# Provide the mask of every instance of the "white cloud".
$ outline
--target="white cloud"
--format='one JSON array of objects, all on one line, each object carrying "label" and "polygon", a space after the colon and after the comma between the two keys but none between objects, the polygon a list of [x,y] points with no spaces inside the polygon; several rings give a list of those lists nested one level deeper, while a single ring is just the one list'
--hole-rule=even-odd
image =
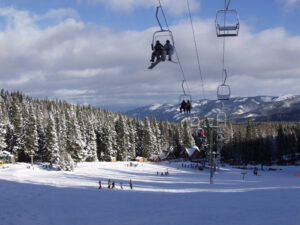
[{"label": "white cloud", "polygon": [[[78,3],[88,2],[86,3],[90,4],[96,4],[98,3],[103,4],[111,9],[118,11],[132,11],[138,8],[144,8],[155,7],[159,4],[157,0],[108,0],[110,1],[104,0],[77,0]],[[161,0],[161,3],[164,9],[165,9],[171,13],[178,14],[182,13],[187,11],[187,5],[186,0]],[[189,0],[191,9],[194,10],[200,7],[200,5],[199,1],[195,0]]]},{"label": "white cloud", "polygon": [[299,8],[300,6],[300,0],[276,0],[283,5],[283,9],[289,13],[289,12],[294,11],[294,10]]},{"label": "white cloud", "polygon": [[[34,97],[44,97],[64,99],[76,103],[115,107],[135,106],[156,103],[176,103],[179,96],[182,92],[181,87],[182,76],[178,65],[166,62],[159,64],[152,72],[148,68],[151,52],[150,45],[153,32],[158,28],[152,28],[142,31],[132,31],[116,32],[104,27],[93,26],[71,18],[63,20],[47,28],[40,28],[35,20],[38,16],[22,11],[10,9],[0,9],[0,14],[8,19],[8,28],[0,33],[0,80],[1,88],[8,90],[19,90]],[[253,34],[246,24],[241,24],[241,29],[239,37],[226,39],[226,65],[229,75],[228,80],[234,96],[262,95],[299,94],[300,86],[300,66],[298,62],[300,55],[300,37],[290,35],[282,28],[269,29],[259,33]],[[206,97],[216,98],[217,85],[221,83],[222,53],[222,39],[216,39],[213,20],[200,21],[195,19],[195,27],[206,91]],[[177,49],[194,99],[202,97],[202,93],[191,29],[187,21],[181,21],[178,25],[171,27],[174,35]]]}]

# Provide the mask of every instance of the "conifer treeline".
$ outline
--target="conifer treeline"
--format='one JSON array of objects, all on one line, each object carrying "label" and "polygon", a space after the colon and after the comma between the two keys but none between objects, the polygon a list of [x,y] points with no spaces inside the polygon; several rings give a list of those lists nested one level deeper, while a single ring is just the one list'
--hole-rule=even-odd
[{"label": "conifer treeline", "polygon": [[223,148],[222,153],[223,159],[228,162],[233,162],[239,164],[247,164],[253,162],[267,165],[272,163],[287,164],[294,164],[297,159],[299,159],[300,147],[300,123],[294,122],[286,122],[276,123],[272,122],[257,124],[251,123],[250,120],[247,124],[237,125],[228,125],[226,131],[226,138],[227,140]]},{"label": "conifer treeline", "polygon": [[18,92],[11,93],[1,90],[0,101],[0,152],[4,150],[15,154],[18,161],[30,161],[30,155],[34,155],[36,161],[50,162],[57,163],[61,169],[72,169],[73,162],[93,161],[102,160],[110,160],[112,156],[120,160],[132,160],[137,156],[150,157],[151,155],[160,154],[163,150],[174,149],[174,153],[178,155],[183,146],[191,146],[195,144],[191,134],[190,127],[186,124],[178,124],[166,122],[158,122],[154,119],[150,120],[146,117],[143,121],[137,119],[133,119],[119,113],[114,113],[90,107],[69,104],[61,101],[37,100],[27,97]]}]

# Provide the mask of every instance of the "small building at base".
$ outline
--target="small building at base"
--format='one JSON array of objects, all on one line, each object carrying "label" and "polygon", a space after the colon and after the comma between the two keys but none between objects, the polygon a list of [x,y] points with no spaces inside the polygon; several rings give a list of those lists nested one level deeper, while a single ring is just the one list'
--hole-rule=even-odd
[{"label": "small building at base", "polygon": [[10,163],[14,164],[15,162],[15,156],[11,153],[7,151],[1,151],[0,154],[0,162],[2,162],[2,164],[5,163]]},{"label": "small building at base", "polygon": [[182,151],[181,150],[180,155],[181,157],[191,161],[197,159],[201,158],[201,153],[198,147],[196,146],[192,146],[194,147],[184,147]]},{"label": "small building at base", "polygon": [[148,160],[146,158],[138,156],[139,157],[136,157],[135,161],[138,162],[148,162]]},{"label": "small building at base", "polygon": [[116,157],[111,157],[111,162],[116,162],[116,160],[117,162]]}]

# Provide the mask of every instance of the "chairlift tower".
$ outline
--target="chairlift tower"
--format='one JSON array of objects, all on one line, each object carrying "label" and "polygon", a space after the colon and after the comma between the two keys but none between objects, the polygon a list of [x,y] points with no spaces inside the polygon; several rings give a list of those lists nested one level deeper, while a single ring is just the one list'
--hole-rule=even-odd
[{"label": "chairlift tower", "polygon": [[214,130],[218,132],[220,126],[209,125],[209,126],[204,127],[207,128],[210,136],[209,145],[209,153],[210,171],[210,184],[214,184],[213,178],[216,170],[216,156],[218,153],[213,151],[213,132]]}]

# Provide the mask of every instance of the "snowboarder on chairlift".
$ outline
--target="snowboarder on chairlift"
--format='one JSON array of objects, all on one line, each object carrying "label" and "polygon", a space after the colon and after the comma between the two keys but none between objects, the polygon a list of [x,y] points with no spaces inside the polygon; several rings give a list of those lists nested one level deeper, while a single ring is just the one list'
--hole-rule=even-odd
[{"label": "snowboarder on chairlift", "polygon": [[157,62],[159,60],[160,60],[162,56],[164,47],[157,39],[155,46],[153,46],[153,43],[151,46],[153,51],[152,53],[151,60],[149,61],[154,62],[155,57]]},{"label": "snowboarder on chairlift", "polygon": [[168,60],[171,61],[172,61],[172,56],[174,49],[173,45],[171,44],[169,40],[168,39],[163,47],[163,55],[162,59],[163,61],[167,58],[165,57],[168,56]]},{"label": "snowboarder on chairlift", "polygon": [[189,100],[188,100],[186,104],[186,108],[188,114],[189,113],[191,112],[191,104]]},{"label": "snowboarder on chairlift", "polygon": [[181,113],[183,109],[184,113],[186,111],[186,107],[187,105],[184,99],[181,103],[180,109],[180,113]]}]

